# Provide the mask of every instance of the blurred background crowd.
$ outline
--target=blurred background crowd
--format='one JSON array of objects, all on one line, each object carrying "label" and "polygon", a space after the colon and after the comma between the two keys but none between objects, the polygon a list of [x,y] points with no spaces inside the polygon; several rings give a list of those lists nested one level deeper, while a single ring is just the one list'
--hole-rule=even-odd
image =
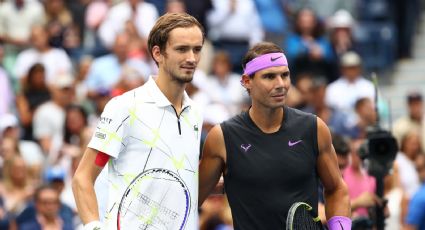
[{"label": "blurred background crowd", "polygon": [[[387,229],[401,229],[406,222],[414,226],[425,226],[424,216],[418,219],[424,209],[425,189],[421,188],[425,180],[425,129],[423,111],[423,97],[421,91],[412,91],[403,97],[407,109],[389,122],[400,147],[390,175],[385,178],[385,199],[375,196],[375,179],[369,175],[357,153],[366,136],[368,126],[374,125],[377,117],[387,118],[390,112],[384,98],[375,101],[376,90],[369,76],[372,71],[378,73],[380,81],[389,83],[396,63],[412,58],[414,39],[420,27],[423,0],[167,0],[0,0],[0,225],[0,229],[77,229],[81,227],[71,189],[71,179],[104,106],[111,98],[143,84],[157,69],[147,50],[147,37],[156,19],[165,12],[187,12],[197,18],[205,27],[206,39],[198,69],[186,92],[202,107],[204,115],[204,138],[211,127],[249,107],[249,98],[240,83],[242,57],[251,45],[261,41],[272,41],[283,48],[290,64],[292,86],[287,101],[288,105],[317,115],[326,122],[332,131],[342,173],[348,185],[353,207],[353,218],[373,219],[369,212],[373,206],[386,204]],[[232,229],[231,213],[224,196],[211,196],[200,209],[200,229]],[[421,90],[425,85],[415,85]]]}]

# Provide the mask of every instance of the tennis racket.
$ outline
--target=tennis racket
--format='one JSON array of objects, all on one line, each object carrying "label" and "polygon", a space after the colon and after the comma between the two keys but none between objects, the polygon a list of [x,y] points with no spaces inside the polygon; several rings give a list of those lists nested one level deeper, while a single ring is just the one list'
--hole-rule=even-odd
[{"label": "tennis racket", "polygon": [[189,190],[179,175],[169,170],[157,168],[147,170],[141,173],[136,177],[132,181],[125,191],[118,208],[117,221],[117,230],[137,229],[144,230],[153,229],[157,230],[164,229],[184,229],[191,209],[191,202]]},{"label": "tennis racket", "polygon": [[295,202],[290,208],[287,216],[286,225],[286,230],[322,230],[324,229],[321,223],[320,218],[314,215],[313,209],[309,204],[302,202]]}]

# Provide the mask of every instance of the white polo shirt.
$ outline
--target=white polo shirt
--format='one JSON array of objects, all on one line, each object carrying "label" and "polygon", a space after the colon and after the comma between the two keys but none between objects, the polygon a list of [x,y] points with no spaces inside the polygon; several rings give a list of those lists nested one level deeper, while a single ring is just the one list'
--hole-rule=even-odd
[{"label": "white polo shirt", "polygon": [[[185,92],[182,111],[179,116],[169,101],[157,86],[152,76],[144,85],[112,99],[106,106],[101,116],[100,120],[88,147],[101,151],[111,156],[108,167],[108,201],[105,217],[105,224],[108,229],[117,229],[118,221],[121,229],[198,229],[198,218],[198,168],[202,119],[199,111]],[[119,220],[117,217],[120,209]]]}]

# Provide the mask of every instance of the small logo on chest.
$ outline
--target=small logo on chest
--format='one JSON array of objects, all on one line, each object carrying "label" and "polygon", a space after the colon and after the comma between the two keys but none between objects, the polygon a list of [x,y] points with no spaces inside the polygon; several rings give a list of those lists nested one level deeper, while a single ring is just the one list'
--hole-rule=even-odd
[{"label": "small logo on chest", "polygon": [[251,145],[252,144],[241,144],[241,146],[240,146],[244,151],[245,152],[246,152],[250,149]]},{"label": "small logo on chest", "polygon": [[288,146],[292,147],[292,146],[296,145],[301,142],[303,141],[301,140],[296,141],[292,142],[290,139],[288,142]]}]

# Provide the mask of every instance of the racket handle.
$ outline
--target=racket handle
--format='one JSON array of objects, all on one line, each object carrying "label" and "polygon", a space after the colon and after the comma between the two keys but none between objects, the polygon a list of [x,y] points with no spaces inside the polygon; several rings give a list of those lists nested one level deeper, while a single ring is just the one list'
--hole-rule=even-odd
[{"label": "racket handle", "polygon": [[99,221],[93,221],[88,223],[83,226],[83,230],[102,230],[103,228],[103,226],[101,222]]},{"label": "racket handle", "polygon": [[329,230],[351,230],[352,221],[350,218],[343,216],[334,216],[328,220],[327,223]]}]

